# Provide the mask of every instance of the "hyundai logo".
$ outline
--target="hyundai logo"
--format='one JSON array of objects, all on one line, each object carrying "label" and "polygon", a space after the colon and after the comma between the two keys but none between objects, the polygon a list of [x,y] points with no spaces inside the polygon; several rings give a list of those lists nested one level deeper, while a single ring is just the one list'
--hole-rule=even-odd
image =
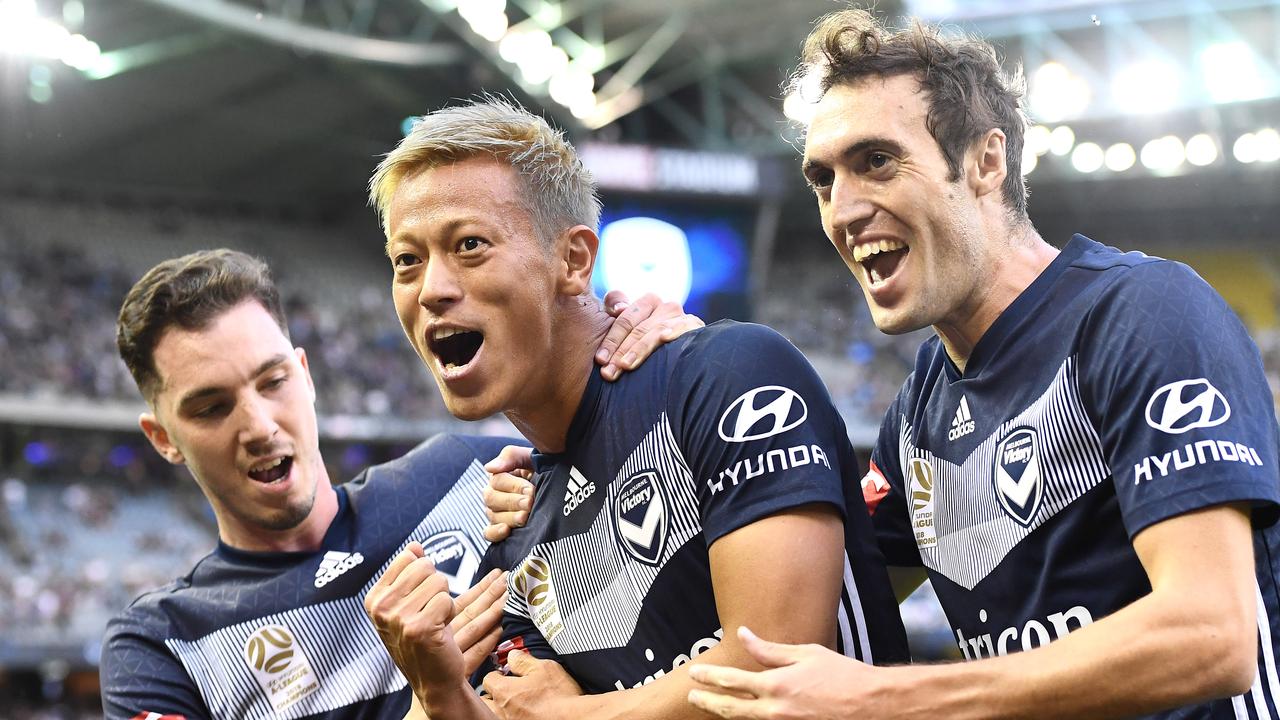
[{"label": "hyundai logo", "polygon": [[794,391],[785,387],[773,385],[758,387],[743,394],[734,401],[721,417],[718,430],[720,438],[728,442],[746,442],[770,437],[794,428],[803,423],[807,417],[807,406],[802,398]]},{"label": "hyundai logo", "polygon": [[1153,393],[1146,407],[1146,421],[1151,427],[1169,434],[1181,434],[1196,428],[1207,428],[1221,425],[1229,419],[1231,412],[1230,407],[1223,394],[1204,378],[1177,381],[1164,385]]}]

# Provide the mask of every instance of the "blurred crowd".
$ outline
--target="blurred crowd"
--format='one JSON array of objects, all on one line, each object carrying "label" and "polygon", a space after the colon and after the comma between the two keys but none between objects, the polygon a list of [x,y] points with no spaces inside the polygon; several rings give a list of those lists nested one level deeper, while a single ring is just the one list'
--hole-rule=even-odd
[{"label": "blurred crowd", "polygon": [[[92,666],[105,621],[144,589],[156,587],[181,574],[213,547],[217,535],[207,506],[189,478],[160,460],[136,431],[33,430],[0,417],[0,695],[3,691],[4,652],[27,646],[76,646],[80,664]],[[137,390],[115,351],[115,316],[126,291],[146,267],[88,258],[85,253],[48,243],[18,245],[6,240],[13,229],[0,224],[0,399],[14,398],[55,407],[66,400],[140,404]],[[293,343],[307,349],[318,390],[318,410],[322,417],[348,416],[440,420],[448,417],[428,372],[410,350],[395,319],[383,278],[368,278],[338,292],[323,282],[295,285],[281,279]],[[784,258],[770,268],[768,286],[755,304],[756,320],[778,329],[814,362],[851,429],[872,433],[914,362],[916,349],[929,330],[891,337],[876,331],[854,279],[831,259]],[[904,608],[916,651],[929,658],[954,654],[954,640],[926,590]],[[399,449],[348,444],[325,449],[333,478],[344,478]],[[1280,329],[1255,330],[1275,396],[1280,400]],[[8,717],[79,717],[70,705],[56,712],[34,701],[28,711],[11,705]]]},{"label": "blurred crowd", "polygon": [[[126,292],[145,269],[93,262],[70,249],[45,245],[33,251],[6,244],[0,231],[0,394],[49,401],[71,398],[131,402],[141,401],[135,386],[117,354],[115,344],[115,319]],[[326,305],[284,288],[290,335],[296,345],[306,348],[319,391],[318,410],[323,416],[365,415],[423,419],[447,415],[432,380],[405,342],[384,288],[369,283],[344,297],[355,298],[340,305]]]},{"label": "blurred crowd", "polygon": [[193,483],[184,481],[138,437],[106,433],[63,430],[19,431],[4,432],[6,455],[16,456],[0,467],[0,633],[6,653],[37,646],[83,646],[85,662],[97,660],[92,641],[101,636],[106,620],[144,590],[160,586],[182,573],[213,547],[216,533],[210,511]]}]

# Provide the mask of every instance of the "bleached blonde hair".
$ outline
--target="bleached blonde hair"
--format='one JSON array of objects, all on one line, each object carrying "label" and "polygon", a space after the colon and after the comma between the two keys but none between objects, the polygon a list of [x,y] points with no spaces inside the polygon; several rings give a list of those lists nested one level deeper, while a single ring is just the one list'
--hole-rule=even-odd
[{"label": "bleached blonde hair", "polygon": [[384,233],[388,233],[387,220],[389,206],[401,180],[411,172],[452,164],[478,156],[493,157],[511,165],[521,178],[525,191],[522,199],[533,217],[544,242],[548,243],[566,228],[581,224],[597,231],[601,207],[593,178],[561,131],[552,128],[545,120],[506,98],[485,96],[463,105],[446,107],[418,118],[409,133],[377,166],[369,183],[370,204],[377,209]]}]

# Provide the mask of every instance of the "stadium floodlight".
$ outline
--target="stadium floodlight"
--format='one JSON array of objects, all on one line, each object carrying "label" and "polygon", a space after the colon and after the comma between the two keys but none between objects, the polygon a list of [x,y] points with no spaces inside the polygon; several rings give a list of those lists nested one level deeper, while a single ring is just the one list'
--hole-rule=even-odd
[{"label": "stadium floodlight", "polygon": [[528,33],[520,57],[515,61],[525,82],[535,85],[546,83],[549,79],[568,65],[569,61],[566,51],[552,43],[550,36],[545,31],[535,30]]},{"label": "stadium floodlight", "polygon": [[1237,161],[1243,164],[1250,164],[1258,161],[1258,144],[1254,133],[1245,133],[1235,140],[1233,147],[1233,155]]},{"label": "stadium floodlight", "polygon": [[1199,53],[1199,63],[1203,85],[1211,99],[1218,103],[1252,100],[1263,97],[1268,93],[1253,50],[1242,40],[1209,44]]},{"label": "stadium floodlight", "polygon": [[1186,144],[1185,150],[1187,162],[1198,167],[1208,166],[1217,160],[1219,153],[1217,145],[1213,138],[1204,132],[1191,137]]},{"label": "stadium floodlight", "polygon": [[1149,59],[1136,62],[1118,71],[1113,81],[1113,100],[1116,107],[1124,112],[1132,114],[1157,113],[1174,108],[1181,99],[1182,74],[1173,64],[1161,60]]},{"label": "stadium floodlight", "polygon": [[1024,140],[1024,148],[1035,155],[1040,156],[1049,152],[1051,140],[1051,132],[1049,128],[1043,125],[1033,125],[1027,129]]},{"label": "stadium floodlight", "polygon": [[783,104],[783,112],[785,116],[793,121],[807,126],[811,122],[816,110],[816,103],[808,101],[798,92],[791,92],[785,98]]},{"label": "stadium floodlight", "polygon": [[82,35],[76,34],[69,37],[60,54],[60,59],[67,65],[82,71],[87,69],[94,65],[101,53],[100,48],[97,43],[87,39]]},{"label": "stadium floodlight", "polygon": [[508,19],[505,13],[506,0],[468,0],[468,2],[460,3],[457,8],[459,15],[467,21],[473,32],[492,42],[500,40],[505,34],[508,26]]},{"label": "stadium floodlight", "polygon": [[526,41],[527,33],[512,28],[507,31],[499,42],[498,47],[499,56],[506,62],[514,64],[523,54],[523,47]]},{"label": "stadium floodlight", "polygon": [[[35,0],[0,0],[0,32],[6,29],[24,27],[28,23],[38,18]],[[0,50],[5,49],[0,46]]]},{"label": "stadium floodlight", "polygon": [[1083,142],[1075,146],[1071,154],[1071,164],[1079,172],[1087,174],[1095,172],[1104,165],[1104,151],[1098,144],[1091,142]]},{"label": "stadium floodlight", "polygon": [[557,102],[567,107],[572,107],[577,103],[581,103],[586,96],[593,96],[595,80],[592,74],[573,64],[566,67],[551,78],[548,88],[550,96]]},{"label": "stadium floodlight", "polygon": [[560,2],[553,2],[549,0],[542,0],[538,5],[537,9],[531,14],[531,18],[533,19],[543,27],[556,27],[562,24],[563,16],[563,10]]},{"label": "stadium floodlight", "polygon": [[1056,156],[1064,156],[1071,152],[1075,142],[1075,135],[1073,130],[1069,126],[1064,125],[1054,128],[1050,134],[1049,150]]},{"label": "stadium floodlight", "polygon": [[85,18],[85,8],[82,0],[68,0],[63,3],[62,10],[63,21],[66,26],[78,29],[83,25]]},{"label": "stadium floodlight", "polygon": [[1184,163],[1186,159],[1185,148],[1181,140],[1174,135],[1167,135],[1147,142],[1143,147],[1139,157],[1144,167],[1158,174],[1167,173],[1176,169]]},{"label": "stadium floodlight", "polygon": [[1266,128],[1255,133],[1254,134],[1257,152],[1257,160],[1260,162],[1274,162],[1280,159],[1280,134],[1274,128]]},{"label": "stadium floodlight", "polygon": [[1033,73],[1030,84],[1028,101],[1033,117],[1039,121],[1052,122],[1075,118],[1081,115],[1088,106],[1092,96],[1091,90],[1087,82],[1059,62],[1051,61],[1043,64]]},{"label": "stadium floodlight", "polygon": [[[84,70],[92,66],[102,54],[99,45],[80,34],[73,34],[64,27],[51,20],[39,16],[34,0],[0,0],[0,54],[7,54],[59,61],[77,69]],[[39,91],[30,95],[37,102],[48,102],[52,92]]]},{"label": "stadium floodlight", "polygon": [[591,116],[595,112],[597,105],[597,98],[594,92],[589,92],[576,99],[568,106],[572,115],[580,119],[585,119]]},{"label": "stadium floodlight", "polygon": [[1023,176],[1027,176],[1035,170],[1038,164],[1038,155],[1030,146],[1024,145],[1021,161],[1020,174]]},{"label": "stadium floodlight", "polygon": [[508,28],[509,20],[505,13],[499,13],[492,15],[482,16],[468,22],[473,32],[491,42],[497,42],[503,38]]},{"label": "stadium floodlight", "polygon": [[1121,142],[1113,144],[1107,148],[1104,158],[1105,165],[1111,172],[1123,172],[1131,168],[1136,163],[1136,154],[1134,148],[1130,144]]}]

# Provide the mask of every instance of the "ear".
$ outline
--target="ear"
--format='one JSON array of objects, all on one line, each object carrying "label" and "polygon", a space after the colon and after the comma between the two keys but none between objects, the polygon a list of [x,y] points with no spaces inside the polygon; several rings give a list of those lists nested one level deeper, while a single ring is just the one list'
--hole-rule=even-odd
[{"label": "ear", "polygon": [[316,393],[313,379],[310,373],[306,350],[300,347],[295,347],[294,351],[297,356],[302,367],[303,373],[307,383],[311,402],[314,404],[316,399]]},{"label": "ear", "polygon": [[560,259],[563,264],[563,269],[557,284],[557,290],[560,295],[576,296],[587,292],[591,285],[591,279],[599,243],[599,239],[595,232],[586,226],[579,225],[569,229],[563,237],[561,255]]},{"label": "ear", "polygon": [[181,451],[172,442],[167,431],[161,424],[155,415],[150,412],[144,412],[139,417],[139,426],[144,434],[158,453],[172,464],[183,464],[185,459]]},{"label": "ear", "polygon": [[1000,190],[1007,175],[1008,169],[1006,161],[1006,139],[1003,131],[994,127],[972,145],[968,161],[971,172],[967,173],[968,183],[978,198]]}]

